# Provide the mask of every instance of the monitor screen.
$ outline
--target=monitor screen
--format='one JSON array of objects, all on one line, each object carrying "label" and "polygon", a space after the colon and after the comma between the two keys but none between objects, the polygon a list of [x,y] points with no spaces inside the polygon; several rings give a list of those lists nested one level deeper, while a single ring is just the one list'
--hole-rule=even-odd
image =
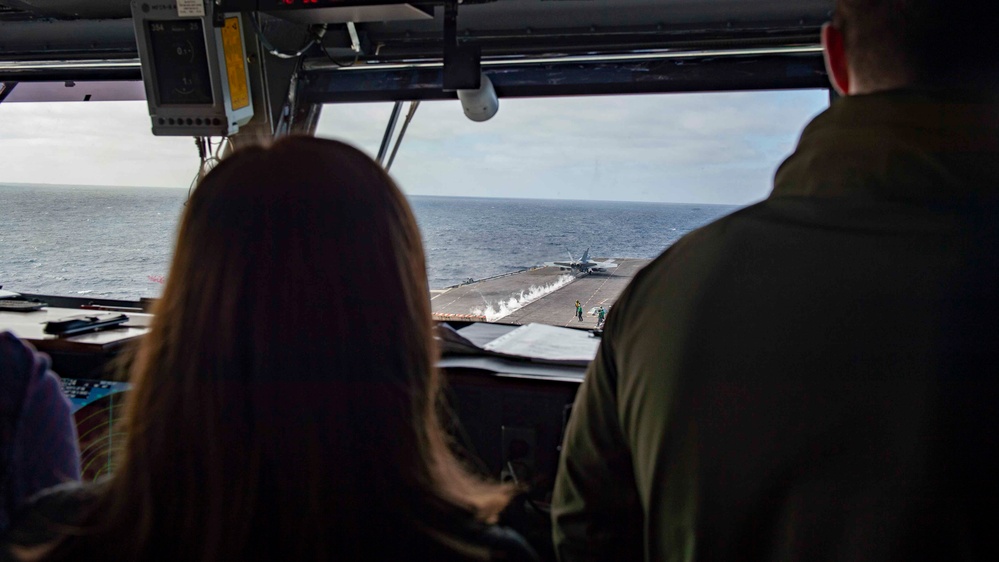
[{"label": "monitor screen", "polygon": [[118,426],[123,415],[124,393],[131,386],[127,383],[97,380],[62,378],[62,388],[72,404],[72,411],[77,429],[81,455],[81,473],[84,481],[90,481],[114,471],[115,453],[124,443],[124,431]]},{"label": "monitor screen", "polygon": [[179,105],[202,104],[210,105],[214,102],[209,72],[204,34],[201,20],[195,19],[152,21],[147,22],[150,41],[150,48],[155,76],[153,78],[159,105]]}]

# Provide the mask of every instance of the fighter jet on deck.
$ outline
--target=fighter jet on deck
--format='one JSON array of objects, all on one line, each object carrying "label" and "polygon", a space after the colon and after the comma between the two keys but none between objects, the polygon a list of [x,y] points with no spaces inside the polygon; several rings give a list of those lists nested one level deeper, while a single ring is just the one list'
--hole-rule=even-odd
[{"label": "fighter jet on deck", "polygon": [[614,263],[612,260],[601,262],[589,260],[589,248],[587,248],[581,258],[577,260],[573,257],[571,252],[567,249],[570,260],[567,262],[546,262],[546,266],[558,267],[564,270],[578,271],[583,273],[598,272],[605,272],[611,268],[616,268],[618,264]]}]

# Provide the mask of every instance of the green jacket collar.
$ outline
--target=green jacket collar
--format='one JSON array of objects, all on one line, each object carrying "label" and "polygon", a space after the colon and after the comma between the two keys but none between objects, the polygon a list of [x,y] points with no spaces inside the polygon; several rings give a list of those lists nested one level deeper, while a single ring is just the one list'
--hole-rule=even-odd
[{"label": "green jacket collar", "polygon": [[771,198],[787,196],[854,197],[882,200],[925,200],[963,198],[999,192],[999,99],[965,94],[900,90],[839,98],[805,128],[795,151],[778,169]]}]

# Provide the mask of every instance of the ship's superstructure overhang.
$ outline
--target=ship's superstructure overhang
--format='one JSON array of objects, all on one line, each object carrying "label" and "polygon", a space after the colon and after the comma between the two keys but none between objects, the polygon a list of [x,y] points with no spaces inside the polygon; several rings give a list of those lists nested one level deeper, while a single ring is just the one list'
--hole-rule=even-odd
[{"label": "ship's superstructure overhang", "polygon": [[[324,103],[452,99],[487,79],[491,94],[500,98],[521,97],[816,88],[828,88],[819,39],[821,25],[830,18],[832,0],[445,0],[404,2],[381,0],[203,0],[208,23],[239,13],[246,39],[245,52],[254,116],[247,126],[247,137],[312,131]],[[18,84],[70,81],[135,82],[151,72],[140,61],[131,12],[178,11],[178,0],[0,0],[0,95],[15,101]]]},{"label": "ship's superstructure overhang", "polygon": [[[820,25],[830,17],[831,1],[825,0],[467,0],[456,4],[455,45],[477,49],[486,70],[494,75],[499,96],[522,95],[663,91],[701,89],[809,87],[822,82],[818,48]],[[206,2],[208,9],[253,13],[254,31],[275,51],[294,53],[303,46],[304,73],[317,78],[308,98],[338,101],[408,97],[439,98],[433,87],[448,44],[446,28],[448,2],[319,1],[315,4],[269,0],[222,0]],[[121,80],[140,79],[129,0],[0,0],[0,81],[40,81],[70,79]],[[394,19],[376,22],[364,17],[365,9],[386,19],[394,9]],[[149,4],[175,4],[169,0],[150,0]],[[344,21],[346,14],[366,21]],[[579,74],[593,75],[593,79],[579,80]],[[717,77],[731,73],[732,77],[722,82]],[[392,96],[380,87],[401,93]],[[362,75],[367,86],[356,85]]]}]

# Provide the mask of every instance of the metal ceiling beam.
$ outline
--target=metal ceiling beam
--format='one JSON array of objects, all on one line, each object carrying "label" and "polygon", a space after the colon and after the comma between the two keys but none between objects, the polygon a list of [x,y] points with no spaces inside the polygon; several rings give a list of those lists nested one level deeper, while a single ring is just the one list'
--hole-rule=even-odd
[{"label": "metal ceiling beam", "polygon": [[[504,98],[570,95],[615,94],[827,88],[828,84],[820,48],[802,48],[795,52],[782,52],[743,50],[732,53],[672,53],[591,57],[568,57],[564,59],[525,59],[513,61],[483,61],[483,69],[492,81],[499,96]],[[413,100],[454,99],[456,94],[444,91],[441,63],[431,63],[328,69],[318,61],[306,67],[312,70],[303,74],[300,99],[310,103],[336,103]]]},{"label": "metal ceiling beam", "polygon": [[[501,59],[484,61],[483,65],[501,97],[685,91],[806,88],[827,86],[820,50],[816,46],[777,50],[769,49],[631,54],[574,57]],[[364,64],[342,68],[329,61],[318,59],[305,62],[300,102],[313,103],[434,99],[452,99],[455,94],[443,92],[442,64],[438,62],[403,64]],[[0,61],[0,79],[8,81],[94,80],[140,80],[141,76],[138,59],[111,59],[105,60],[30,61]]]},{"label": "metal ceiling beam", "polygon": [[137,54],[132,18],[117,19],[89,20],[74,20],[0,21],[0,58],[8,59],[29,56],[77,58],[96,58],[95,52],[118,52],[125,56]]},{"label": "metal ceiling beam", "polygon": [[141,80],[140,61],[136,59],[57,60],[35,61],[0,61],[0,80],[8,81],[29,82],[61,81],[65,80],[98,81]]}]

